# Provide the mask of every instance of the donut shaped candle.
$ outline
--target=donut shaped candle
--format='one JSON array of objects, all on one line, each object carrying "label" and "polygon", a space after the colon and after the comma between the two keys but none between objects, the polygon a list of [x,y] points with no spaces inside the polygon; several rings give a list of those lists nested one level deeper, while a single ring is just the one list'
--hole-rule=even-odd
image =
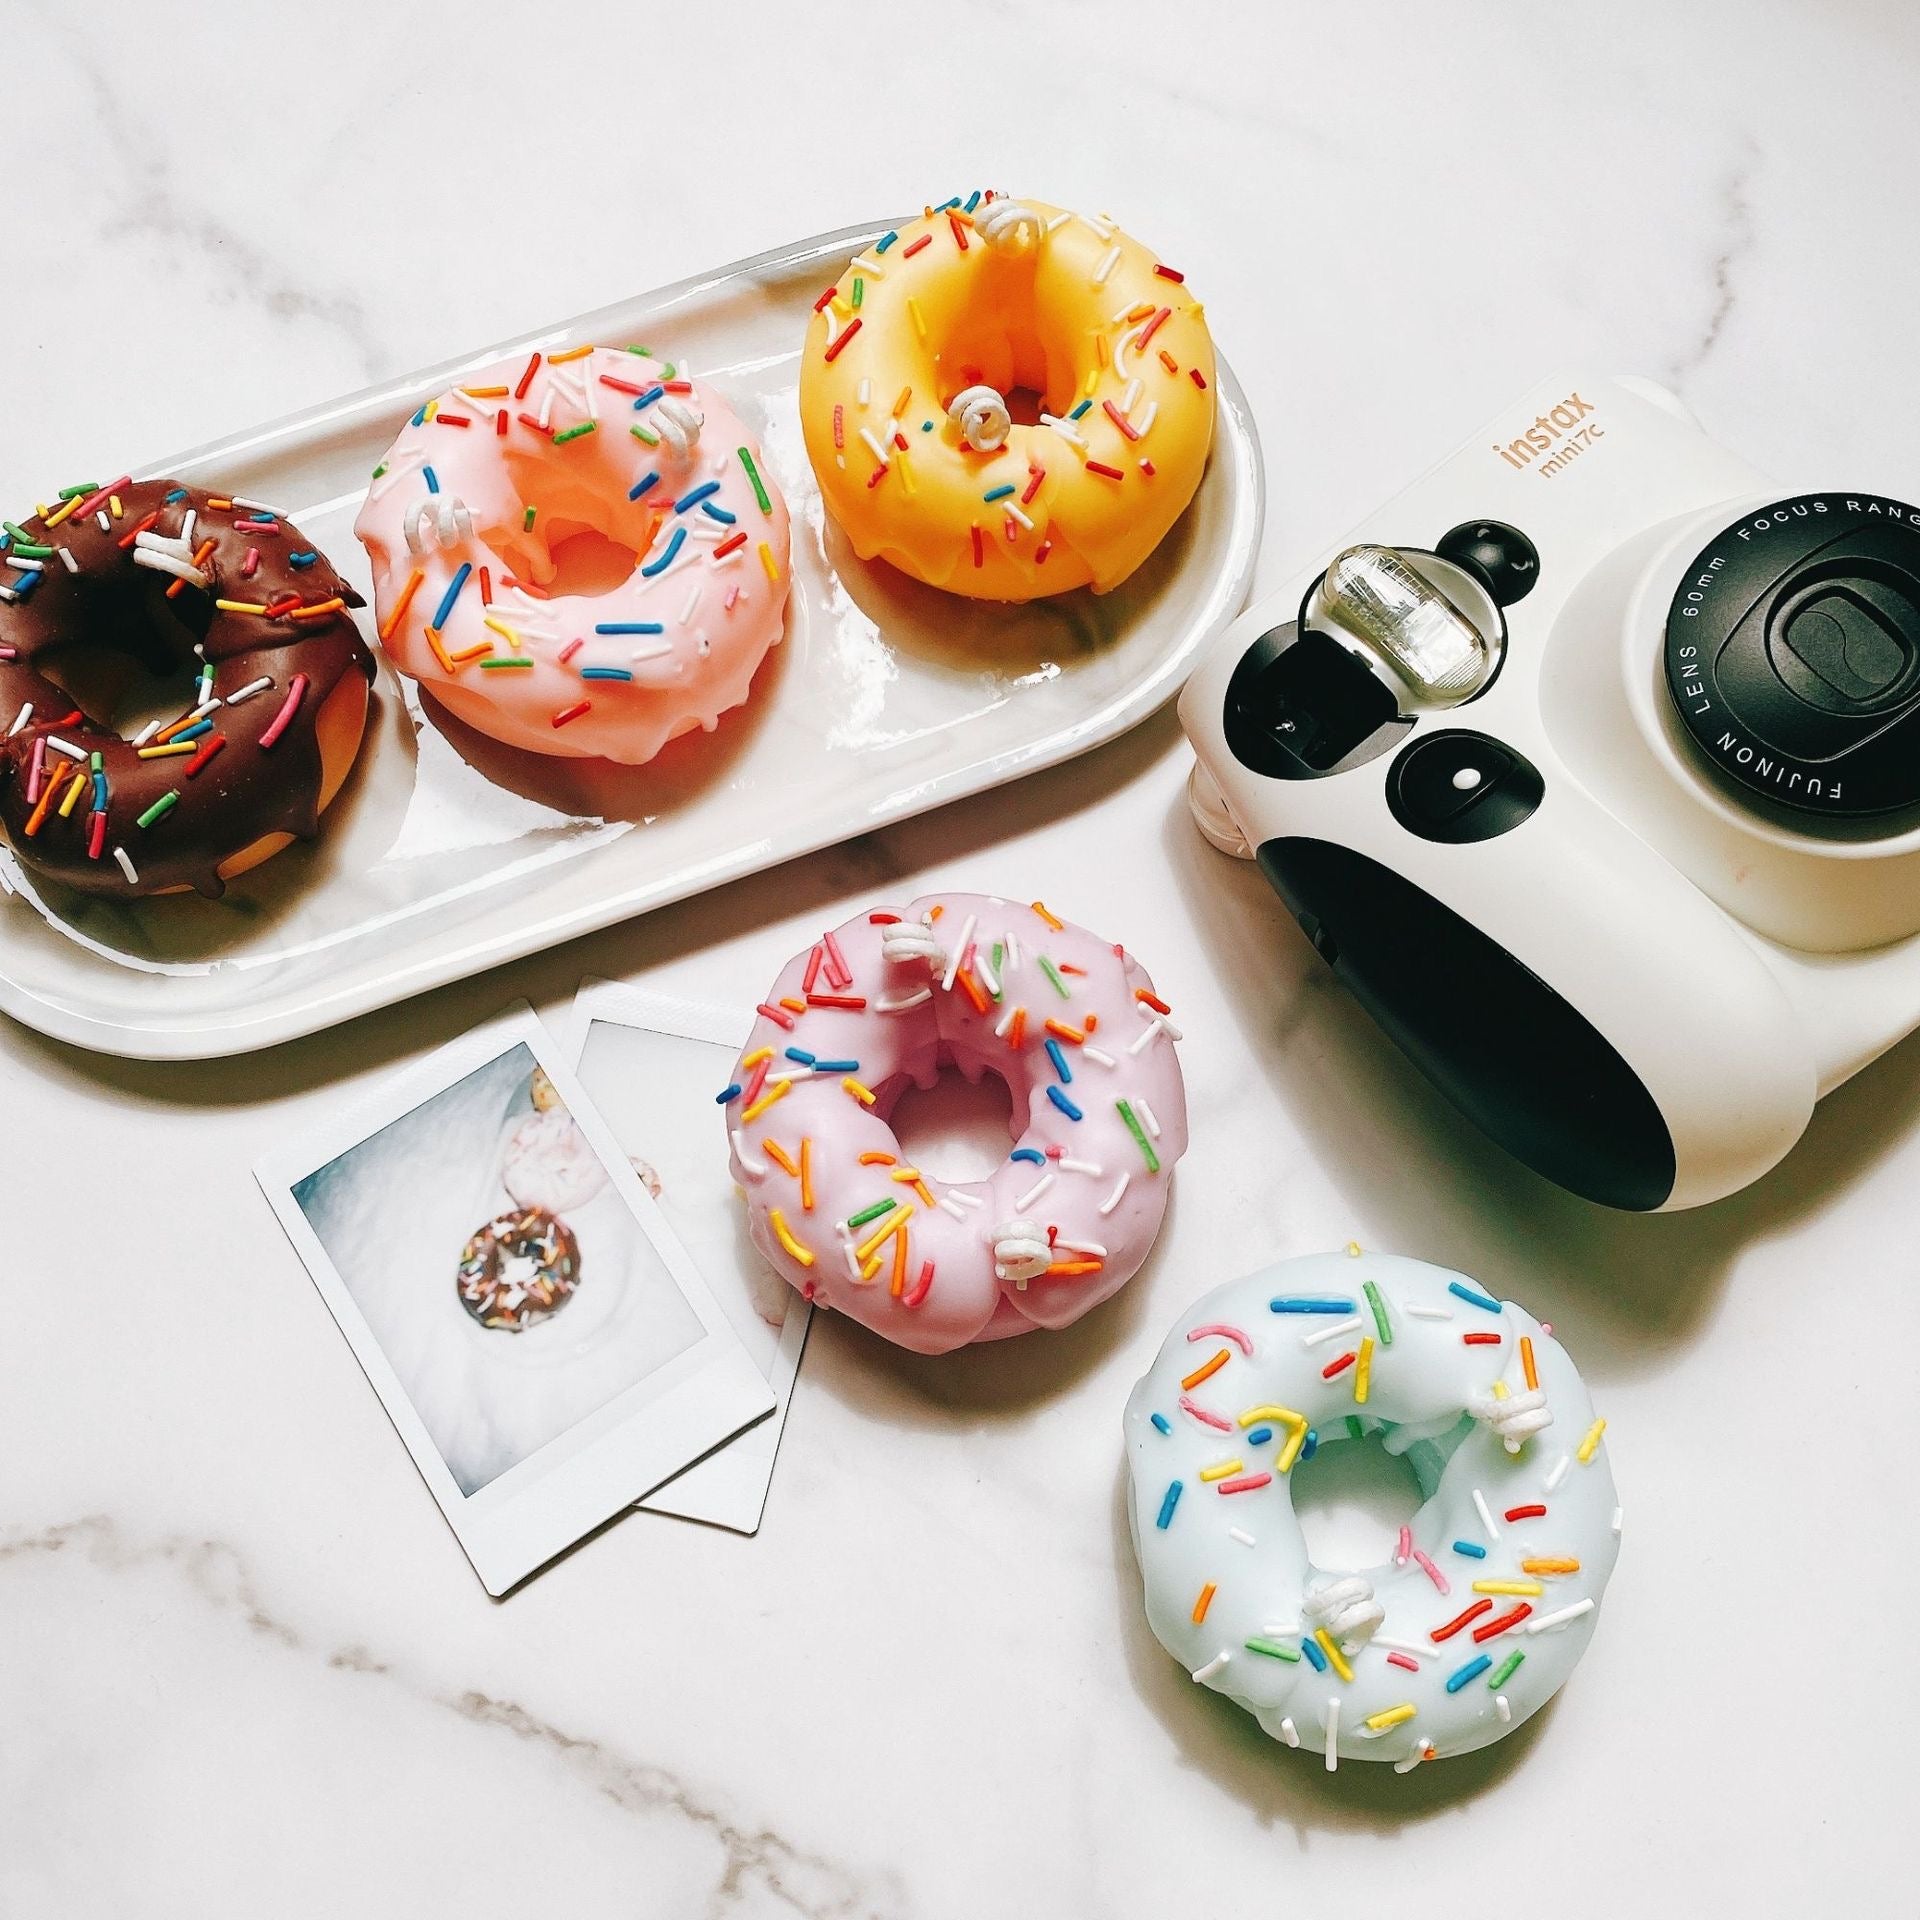
[{"label": "donut shaped candle", "polygon": [[[768,993],[731,1084],[720,1095],[755,1245],[807,1299],[838,1308],[894,1342],[925,1354],[1074,1321],[1133,1277],[1156,1237],[1187,1130],[1176,1030],[1146,971],[1121,947],[1064,922],[1041,905],[951,892],[856,916],[792,959]],[[906,1086],[931,1087],[949,1063],[971,1081],[993,1072],[1012,1092],[1012,1153],[987,1179],[952,1183],[909,1161],[888,1120]]]},{"label": "donut shaped candle", "polygon": [[[396,664],[477,731],[532,752],[643,764],[679,733],[716,727],[720,714],[744,702],[762,658],[781,635],[788,585],[789,515],[742,423],[716,394],[648,354],[585,346],[487,367],[415,413],[380,464],[355,528],[373,561],[379,637]],[[563,548],[584,534],[625,570],[599,591],[555,591]]]},{"label": "donut shaped candle", "polygon": [[[1284,1262],[1209,1293],[1180,1318],[1125,1410],[1130,1522],[1153,1633],[1194,1679],[1243,1705],[1275,1739],[1340,1759],[1390,1760],[1398,1771],[1494,1742],[1553,1698],[1587,1648],[1618,1549],[1619,1513],[1600,1421],[1571,1359],[1538,1321],[1462,1276],[1423,1262],[1350,1250]],[[1314,1566],[1292,1506],[1291,1474],[1319,1448],[1370,1436],[1409,1460],[1424,1496],[1385,1563],[1365,1568]]]},{"label": "donut shaped candle", "polygon": [[1104,593],[1140,567],[1189,504],[1202,479],[1214,424],[1214,355],[1202,308],[1175,269],[1105,219],[978,192],[928,210],[859,253],[816,305],[801,360],[800,411],[807,448],[827,506],[862,559],[881,558],[927,584],[976,598],[1021,602],[1087,585]]}]

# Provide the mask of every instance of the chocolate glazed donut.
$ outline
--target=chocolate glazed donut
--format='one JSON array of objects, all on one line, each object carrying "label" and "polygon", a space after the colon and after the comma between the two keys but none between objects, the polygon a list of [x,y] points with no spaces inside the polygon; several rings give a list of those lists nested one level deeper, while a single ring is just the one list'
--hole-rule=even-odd
[{"label": "chocolate glazed donut", "polygon": [[[311,839],[359,744],[374,665],[349,612],[363,599],[274,509],[163,479],[65,493],[59,504],[4,527],[0,572],[0,821],[18,858],[41,874],[82,891],[126,897],[192,888],[209,897],[222,893],[225,879],[296,839]],[[159,675],[198,661],[200,682],[185,715],[129,739],[91,713],[61,682],[87,686],[113,653]]]}]

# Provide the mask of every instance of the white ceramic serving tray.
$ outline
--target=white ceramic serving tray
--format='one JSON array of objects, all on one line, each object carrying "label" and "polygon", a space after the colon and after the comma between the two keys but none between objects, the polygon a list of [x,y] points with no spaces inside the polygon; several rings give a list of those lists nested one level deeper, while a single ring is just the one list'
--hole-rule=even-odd
[{"label": "white ceramic serving tray", "polygon": [[370,472],[409,413],[473,369],[501,356],[588,342],[649,344],[722,390],[755,434],[793,513],[793,584],[784,643],[767,658],[748,704],[636,770],[525,755],[477,737],[382,667],[366,748],[314,845],[289,849],[209,902],[193,895],[122,902],[43,889],[6,854],[0,867],[0,1008],[32,1027],[95,1049],[148,1059],[217,1056],[272,1045],[1057,762],[1111,739],[1167,701],[1248,593],[1261,526],[1264,486],[1255,430],[1239,382],[1220,366],[1218,427],[1207,474],[1193,505],[1141,571],[1106,597],[1083,591],[1013,609],[923,589],[883,564],[860,562],[824,515],[797,424],[797,364],[812,301],[848,256],[888,228],[882,223],[819,236],[505,343],[155,465],[151,470],[273,501],[370,597],[366,557],[350,531]]}]

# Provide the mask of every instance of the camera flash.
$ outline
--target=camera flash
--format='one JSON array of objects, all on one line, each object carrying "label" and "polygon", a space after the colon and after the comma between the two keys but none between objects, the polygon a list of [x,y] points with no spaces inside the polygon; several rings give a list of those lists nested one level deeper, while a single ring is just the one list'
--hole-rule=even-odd
[{"label": "camera flash", "polygon": [[1495,660],[1486,638],[1459,610],[1396,551],[1380,545],[1358,545],[1341,552],[1329,566],[1320,590],[1325,612],[1373,647],[1418,700],[1444,706],[1455,705],[1479,691],[1491,675]]}]

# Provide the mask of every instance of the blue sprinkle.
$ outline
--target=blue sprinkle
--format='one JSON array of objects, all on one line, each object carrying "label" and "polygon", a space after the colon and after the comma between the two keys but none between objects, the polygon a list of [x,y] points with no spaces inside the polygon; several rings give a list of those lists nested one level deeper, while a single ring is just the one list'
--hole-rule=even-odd
[{"label": "blue sprinkle", "polygon": [[1497,1314],[1501,1311],[1499,1303],[1486,1295],[1458,1281],[1449,1282],[1448,1291],[1468,1303]]},{"label": "blue sprinkle", "polygon": [[166,494],[163,498],[163,504],[173,504],[188,497],[187,488],[176,488]]},{"label": "blue sprinkle", "polygon": [[1078,1121],[1083,1118],[1082,1110],[1055,1085],[1050,1084],[1047,1088],[1048,1096],[1055,1106],[1072,1120]]},{"label": "blue sprinkle", "polygon": [[709,501],[702,504],[702,512],[717,522],[729,525],[736,524],[737,515]]},{"label": "blue sprinkle", "polygon": [[443,631],[445,623],[473,569],[470,563],[462,563],[445,591],[430,625],[436,632]]},{"label": "blue sprinkle", "polygon": [[795,1047],[787,1047],[785,1051],[785,1057],[798,1063],[810,1067],[814,1065],[816,1057],[813,1053]]},{"label": "blue sprinkle", "polygon": [[658,635],[664,633],[663,623],[653,622],[616,622],[595,624],[594,632],[599,635]]},{"label": "blue sprinkle", "polygon": [[656,470],[645,475],[631,488],[627,497],[630,501],[637,500],[659,482],[661,474]]},{"label": "blue sprinkle", "polygon": [[673,511],[677,514],[686,512],[719,491],[720,485],[719,480],[710,480],[691,490],[675,502]]},{"label": "blue sprinkle", "polygon": [[971,215],[982,198],[980,190],[975,190],[966,201],[962,210]]},{"label": "blue sprinkle", "polygon": [[642,575],[650,578],[663,573],[676,556],[686,537],[684,527],[676,527],[667,547],[659,559],[641,568]]},{"label": "blue sprinkle", "polygon": [[934,210],[938,212],[945,212],[958,208],[961,203],[960,196],[955,195]]},{"label": "blue sprinkle", "polygon": [[733,1083],[724,1089],[715,1098],[715,1103],[723,1105],[728,1104],[739,1097],[743,1089],[739,1083]]},{"label": "blue sprinkle", "polygon": [[1045,1166],[1046,1156],[1041,1150],[1027,1147],[1014,1149],[1010,1157],[1015,1161],[1029,1161],[1037,1165]]},{"label": "blue sprinkle", "polygon": [[1090,399],[1083,399],[1069,412],[1068,420],[1076,420],[1089,410],[1091,403]]},{"label": "blue sprinkle", "polygon": [[664,385],[656,385],[633,401],[633,410],[640,412],[661,398],[665,391]]},{"label": "blue sprinkle", "polygon": [[889,232],[876,242],[873,250],[876,255],[884,254],[898,240],[898,234],[896,230]]},{"label": "blue sprinkle", "polygon": [[856,1059],[841,1059],[839,1060],[817,1060],[813,1063],[815,1072],[844,1074],[855,1073],[859,1070],[860,1062]]},{"label": "blue sprinkle", "polygon": [[1264,1445],[1272,1439],[1274,1430],[1270,1426],[1262,1425],[1249,1430],[1245,1436],[1246,1443],[1253,1445]]},{"label": "blue sprinkle", "polygon": [[425,402],[409,421],[410,426],[418,427],[424,424],[425,416]]},{"label": "blue sprinkle", "polygon": [[1168,1528],[1182,1491],[1182,1482],[1176,1478],[1169,1485],[1162,1502],[1156,1522],[1157,1529],[1164,1530]]},{"label": "blue sprinkle", "polygon": [[27,571],[23,577],[8,584],[16,600],[23,600],[39,583],[43,575],[41,571]]},{"label": "blue sprinkle", "polygon": [[1045,1049],[1052,1061],[1059,1078],[1064,1083],[1071,1083],[1073,1075],[1058,1041],[1050,1037],[1045,1043]]},{"label": "blue sprinkle", "polygon": [[1150,1417],[1152,1423],[1158,1431],[1165,1435],[1171,1434],[1171,1424],[1164,1415],[1155,1411]]},{"label": "blue sprinkle", "polygon": [[1283,1297],[1270,1300],[1270,1310],[1277,1314],[1297,1314],[1330,1315],[1351,1313],[1355,1308],[1355,1302],[1350,1299],[1327,1297]]},{"label": "blue sprinkle", "polygon": [[1458,1554],[1477,1559],[1486,1559],[1488,1549],[1476,1543],[1463,1540],[1457,1540],[1452,1543],[1452,1550]]},{"label": "blue sprinkle", "polygon": [[318,558],[317,552],[309,550],[304,552],[288,554],[289,564],[296,568],[303,569],[312,565]]},{"label": "blue sprinkle", "polygon": [[423,477],[429,493],[436,494],[440,491],[438,479],[434,469],[430,465],[422,467]]},{"label": "blue sprinkle", "polygon": [[1304,1462],[1313,1458],[1318,1449],[1319,1441],[1317,1430],[1310,1428],[1305,1435],[1299,1457],[1300,1462]]},{"label": "blue sprinkle", "polygon": [[1491,1657],[1483,1654],[1472,1660],[1449,1676],[1445,1683],[1445,1691],[1450,1694],[1456,1693],[1492,1665]]},{"label": "blue sprinkle", "polygon": [[630,669],[602,666],[592,666],[580,670],[580,677],[584,680],[622,681],[630,682],[634,677]]},{"label": "blue sprinkle", "polygon": [[197,739],[213,730],[214,723],[211,718],[207,718],[191,727],[175,733],[171,736],[169,744]]},{"label": "blue sprinkle", "polygon": [[1301,1643],[1301,1651],[1316,1672],[1324,1673],[1327,1669],[1327,1660],[1316,1640],[1310,1635],[1303,1635]]},{"label": "blue sprinkle", "polygon": [[923,421],[921,429],[922,432],[928,432],[932,431],[933,423],[931,419]]},{"label": "blue sprinkle", "polygon": [[1013,484],[1004,484],[985,493],[982,497],[984,503],[990,504],[999,500],[1013,495],[1017,489]]}]

